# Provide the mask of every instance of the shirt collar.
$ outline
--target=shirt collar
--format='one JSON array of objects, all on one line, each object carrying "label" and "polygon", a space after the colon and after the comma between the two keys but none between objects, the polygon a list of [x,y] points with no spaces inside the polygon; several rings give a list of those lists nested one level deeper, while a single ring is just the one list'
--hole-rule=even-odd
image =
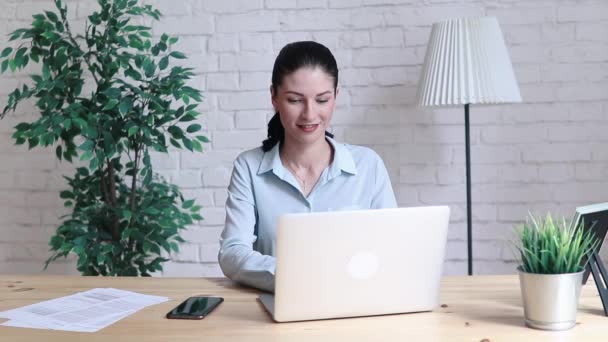
[{"label": "shirt collar", "polygon": [[345,145],[337,142],[333,139],[328,137],[326,138],[334,148],[334,158],[333,162],[330,166],[330,172],[335,175],[337,175],[338,171],[343,171],[353,175],[357,174],[356,166],[352,155]]},{"label": "shirt collar", "polygon": [[[334,159],[329,168],[329,172],[334,176],[343,171],[353,175],[357,173],[356,166],[351,153],[344,145],[337,142],[333,138],[326,137],[326,139],[332,146],[334,150]],[[265,173],[271,170],[280,177],[282,177],[286,171],[286,170],[281,161],[279,151],[280,145],[278,142],[272,149],[264,153],[263,157],[257,172],[258,175]]]}]

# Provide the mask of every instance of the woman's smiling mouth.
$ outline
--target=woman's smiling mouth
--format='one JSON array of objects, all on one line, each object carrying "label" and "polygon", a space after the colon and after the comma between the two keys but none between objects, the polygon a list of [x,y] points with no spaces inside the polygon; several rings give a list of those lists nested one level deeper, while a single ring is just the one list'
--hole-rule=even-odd
[{"label": "woman's smiling mouth", "polygon": [[308,133],[310,132],[314,132],[317,128],[320,125],[318,124],[308,124],[304,125],[298,124],[297,127],[301,129],[303,131]]}]

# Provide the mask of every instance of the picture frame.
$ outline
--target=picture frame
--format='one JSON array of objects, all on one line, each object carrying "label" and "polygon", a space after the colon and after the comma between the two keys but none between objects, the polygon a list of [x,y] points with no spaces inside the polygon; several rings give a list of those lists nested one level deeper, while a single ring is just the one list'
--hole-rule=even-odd
[{"label": "picture frame", "polygon": [[[584,224],[583,229],[588,230],[592,230],[594,234],[600,241],[594,252],[598,253],[608,232],[608,202],[601,203],[577,207],[573,221],[574,227],[579,227],[583,222]],[[591,271],[589,267],[587,267],[583,277],[583,283],[585,285]]]},{"label": "picture frame", "polygon": [[598,290],[602,303],[605,315],[608,316],[608,274],[599,255],[599,252],[608,231],[608,202],[589,205],[576,208],[575,216],[572,223],[576,229],[582,229],[586,231],[592,231],[599,242],[595,249],[589,253],[587,257],[588,261],[584,271],[582,284],[586,284],[590,274],[593,274],[594,280]]}]

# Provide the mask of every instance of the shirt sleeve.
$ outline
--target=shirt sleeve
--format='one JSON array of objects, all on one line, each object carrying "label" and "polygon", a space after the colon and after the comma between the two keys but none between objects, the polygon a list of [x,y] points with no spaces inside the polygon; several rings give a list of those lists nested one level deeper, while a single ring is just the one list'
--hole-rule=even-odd
[{"label": "shirt sleeve", "polygon": [[228,196],[226,204],[226,219],[225,226],[220,238],[219,264],[224,274],[232,280],[269,292],[274,292],[275,257],[264,255],[253,249],[253,245],[257,238],[255,234],[256,218],[256,211],[253,193],[251,172],[243,158],[239,157],[235,162],[228,190]]},{"label": "shirt sleeve", "polygon": [[390,178],[387,170],[380,156],[376,155],[376,164],[375,181],[374,192],[372,196],[371,207],[372,209],[391,208],[396,208],[397,205],[394,193],[391,184]]}]

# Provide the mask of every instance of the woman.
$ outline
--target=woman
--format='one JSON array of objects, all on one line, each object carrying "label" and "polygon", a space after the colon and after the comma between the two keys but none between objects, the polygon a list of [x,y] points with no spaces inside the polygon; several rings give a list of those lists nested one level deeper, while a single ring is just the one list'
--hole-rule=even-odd
[{"label": "woman", "polygon": [[235,281],[267,291],[274,292],[274,274],[275,270],[274,245],[277,219],[281,214],[289,213],[397,207],[387,171],[380,157],[369,148],[342,144],[333,140],[333,135],[326,131],[330,123],[336,103],[338,76],[337,64],[329,49],[318,43],[307,41],[288,44],[280,52],[276,59],[272,73],[271,98],[276,113],[268,125],[268,139],[264,141],[263,146],[241,153],[235,161],[226,204],[226,223],[221,239],[219,262],[224,274]]}]

